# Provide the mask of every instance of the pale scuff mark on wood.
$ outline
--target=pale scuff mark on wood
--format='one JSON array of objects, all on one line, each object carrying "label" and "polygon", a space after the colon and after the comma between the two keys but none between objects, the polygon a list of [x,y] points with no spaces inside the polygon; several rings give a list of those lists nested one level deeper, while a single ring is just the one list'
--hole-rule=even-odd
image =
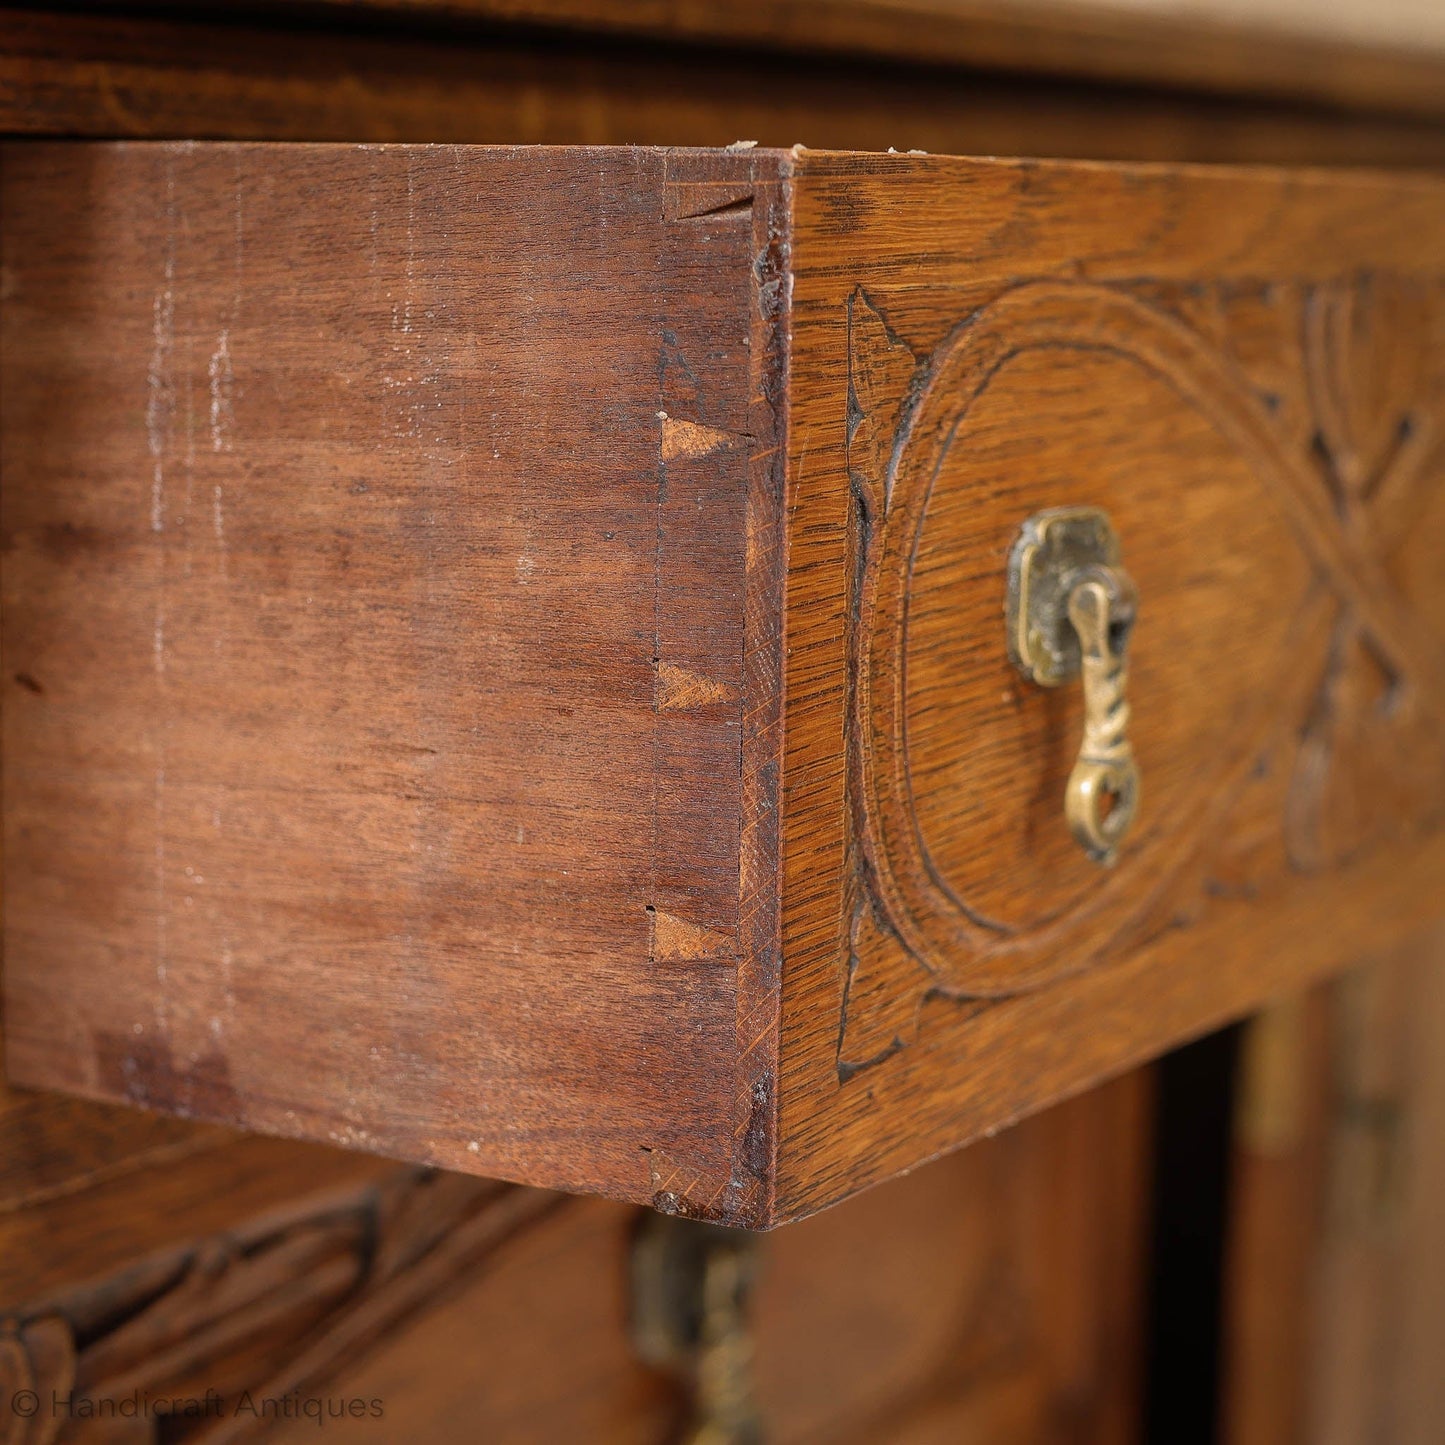
[{"label": "pale scuff mark on wood", "polygon": [[658,416],[662,424],[661,456],[664,462],[680,459],[702,458],[743,443],[747,439],[739,434],[672,417],[665,412],[659,412]]},{"label": "pale scuff mark on wood", "polygon": [[706,958],[730,952],[734,947],[734,940],[729,934],[694,923],[655,908],[648,909],[652,930],[650,957],[655,961],[671,961]]},{"label": "pale scuff mark on wood", "polygon": [[230,427],[232,410],[231,392],[234,376],[230,350],[230,328],[223,328],[219,335],[217,345],[211,356],[208,366],[210,393],[210,430],[213,452],[219,453],[229,449],[228,431]]},{"label": "pale scuff mark on wood", "polygon": [[674,711],[700,707],[737,697],[737,687],[674,664],[660,663],[657,668],[656,706],[659,711]]},{"label": "pale scuff mark on wood", "polygon": [[168,252],[164,261],[164,281],[153,300],[153,351],[147,374],[146,426],[148,447],[152,460],[152,482],[150,498],[150,527],[153,532],[162,531],[164,523],[164,461],[174,406],[174,391],[170,368],[174,323],[174,256]]}]

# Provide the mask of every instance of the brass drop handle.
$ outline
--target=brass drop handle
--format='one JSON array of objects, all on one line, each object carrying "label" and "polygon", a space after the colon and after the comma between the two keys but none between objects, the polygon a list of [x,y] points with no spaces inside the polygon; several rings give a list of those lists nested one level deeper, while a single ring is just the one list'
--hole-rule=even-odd
[{"label": "brass drop handle", "polygon": [[1073,835],[1093,861],[1110,866],[1138,811],[1141,781],[1128,735],[1129,717],[1127,647],[1138,609],[1137,590],[1119,562],[1119,544],[1107,514],[1094,507],[1054,508],[1029,518],[1014,546],[1009,565],[1007,609],[1010,656],[1028,679],[1044,686],[1057,686],[1081,675],[1084,693],[1084,731],[1064,799],[1064,813]]},{"label": "brass drop handle", "polygon": [[1139,777],[1127,731],[1129,716],[1126,646],[1138,602],[1132,581],[1120,568],[1102,567],[1091,570],[1069,593],[1068,615],[1080,641],[1085,716],[1082,742],[1066,789],[1065,814],[1075,837],[1092,859],[1110,865],[1138,809]]}]

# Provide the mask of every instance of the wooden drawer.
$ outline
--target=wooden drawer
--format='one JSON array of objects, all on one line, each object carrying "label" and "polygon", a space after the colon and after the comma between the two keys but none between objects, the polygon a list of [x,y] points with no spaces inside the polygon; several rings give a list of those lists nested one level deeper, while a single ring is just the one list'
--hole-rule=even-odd
[{"label": "wooden drawer", "polygon": [[[795,1218],[981,1134],[1419,928],[1444,912],[1445,450],[1445,185],[1428,179],[793,152],[11,143],[3,153],[6,1049],[15,1081],[754,1226]],[[1005,609],[1011,553],[1030,517],[1077,505],[1107,512],[1139,595],[1126,690],[1142,803],[1112,867],[1091,860],[1070,835],[1063,804],[1084,724],[1081,687],[1036,687],[1012,663]]]}]

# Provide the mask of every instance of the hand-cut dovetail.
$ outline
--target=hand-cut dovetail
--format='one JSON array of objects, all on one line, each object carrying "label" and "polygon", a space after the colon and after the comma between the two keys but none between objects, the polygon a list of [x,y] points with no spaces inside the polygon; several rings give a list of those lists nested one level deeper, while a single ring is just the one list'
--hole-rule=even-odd
[{"label": "hand-cut dovetail", "polygon": [[746,215],[752,209],[756,184],[750,176],[729,179],[685,182],[670,181],[664,186],[663,205],[663,219],[668,222],[699,220],[726,215]]},{"label": "hand-cut dovetail", "polygon": [[735,939],[726,933],[690,922],[650,906],[648,910],[652,931],[650,956],[653,961],[676,961],[707,958],[735,951]]},{"label": "hand-cut dovetail", "polygon": [[700,458],[737,445],[747,440],[744,434],[724,430],[670,417],[663,411],[658,416],[662,423],[661,454],[663,461]]},{"label": "hand-cut dovetail", "polygon": [[690,709],[728,700],[738,694],[735,686],[673,664],[661,663],[657,667],[656,706],[658,711],[673,711]]}]

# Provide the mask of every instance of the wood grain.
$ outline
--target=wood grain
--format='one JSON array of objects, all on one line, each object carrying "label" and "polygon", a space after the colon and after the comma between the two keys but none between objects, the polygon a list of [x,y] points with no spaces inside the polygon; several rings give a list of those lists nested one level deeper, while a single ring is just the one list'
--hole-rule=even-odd
[{"label": "wood grain", "polygon": [[[768,818],[768,706],[743,711],[745,642],[760,678],[775,617],[744,609],[748,568],[776,574],[769,516],[750,522],[771,477],[770,402],[752,376],[771,353],[754,270],[753,162],[745,155],[329,149],[275,153],[238,147],[25,148],[6,155],[5,532],[8,1048],[15,1079],[479,1172],[741,1215],[761,1208],[769,1154],[776,928]],[[665,455],[666,419],[697,427],[711,442]]]},{"label": "wood grain", "polygon": [[787,1440],[836,1442],[981,1440],[1027,1444],[1066,1439],[1123,1444],[1136,1439],[1152,1079],[1142,1071],[813,1220],[777,1232],[764,1241],[756,1294],[757,1388],[766,1419]]},{"label": "wood grain", "polygon": [[144,1166],[80,1181],[66,1194],[42,1199],[0,1215],[0,1235],[5,1251],[0,1281],[0,1308],[12,1313],[38,1306],[92,1280],[124,1277],[137,1266],[171,1258],[177,1248],[192,1239],[221,1234],[254,1220],[272,1221],[287,1217],[300,1200],[365,1188],[397,1172],[398,1166],[367,1155],[286,1140],[249,1138],[234,1140],[229,1147],[194,1152],[190,1155],[145,1159]]},{"label": "wood grain", "polygon": [[[784,979],[778,1209],[785,1218],[986,1130],[1433,921],[1445,848],[1438,828],[1445,796],[1445,593],[1427,572],[1445,525],[1445,325],[1437,242],[1445,230],[1445,193],[1434,183],[1262,173],[999,164],[804,154],[796,159],[784,823]],[[1143,769],[1145,810],[1116,870],[1099,871],[1070,840],[1061,799],[1081,730],[1079,693],[1028,687],[1009,665],[1002,622],[1004,560],[1022,522],[1041,507],[1085,502],[1111,512],[1143,601],[1131,659],[1134,744]]]},{"label": "wood grain", "polygon": [[[265,1402],[318,1397],[322,1384],[381,1340],[403,1332],[418,1313],[438,1307],[510,1237],[529,1229],[558,1206],[557,1196],[442,1174],[370,1164],[371,1182],[359,1177],[365,1161],[336,1156],[354,1178],[314,1171],[308,1186],[296,1171],[276,1176],[293,1195],[282,1214],[256,1213],[256,1190],[229,1192],[230,1229],[189,1237],[196,1210],[170,1213],[167,1245],[147,1252],[144,1231],[134,1231],[123,1267],[88,1277],[94,1258],[75,1259],[65,1287],[17,1297],[14,1275],[5,1281],[8,1303],[0,1333],[0,1380],[8,1395],[27,1389],[39,1395],[39,1408],[29,1417],[16,1410],[9,1438],[18,1444],[96,1438],[93,1422],[127,1399],[144,1403],[125,1438],[235,1440],[263,1435]],[[155,1423],[174,1397],[208,1402],[177,1428]],[[88,1201],[92,1207],[121,1204],[123,1228],[140,1222],[128,1202],[102,1189]],[[56,1219],[52,1229],[90,1254],[73,1220]],[[319,1150],[269,1143],[268,1153],[319,1156]],[[222,1170],[191,1170],[221,1188],[233,1183]],[[361,1414],[385,1411],[385,1401],[362,1400]]]},{"label": "wood grain", "polygon": [[1264,1107],[1244,1110],[1238,1132],[1231,1210],[1226,1438],[1246,1444],[1291,1440],[1304,1445],[1352,1445],[1363,1438],[1425,1443],[1437,1433],[1442,1403],[1438,1362],[1445,1335],[1445,1238],[1438,1209],[1445,1169],[1445,1073],[1438,1062],[1445,1003],[1442,935],[1437,929],[1296,1001],[1274,1007],[1264,1028],[1278,1034],[1281,1017],[1294,1015],[1291,1069],[1270,1068]]},{"label": "wood grain", "polygon": [[49,1093],[15,1090],[0,1085],[0,1213],[40,1206],[103,1179],[154,1166],[162,1167],[180,1158],[233,1142],[235,1136],[226,1130],[159,1115],[142,1114]]},{"label": "wood grain", "polygon": [[[205,23],[0,10],[0,125],[14,134],[720,144],[741,135],[781,144],[1142,158],[1439,164],[1439,63],[1163,25],[1091,32],[981,4],[967,13],[885,15],[881,6],[417,3],[405,22],[348,7],[345,32],[298,21],[292,6],[210,7]],[[1223,828],[1238,848],[1219,894],[1173,920],[1181,936],[1112,939],[1087,973],[1050,965],[1026,1009],[995,997],[961,1027],[958,1002],[852,973],[854,1043],[883,1039],[890,1020],[918,1026],[895,1056],[842,1052],[837,998],[828,989],[780,1141],[773,1132],[772,1068],[785,963],[790,988],[795,966],[818,962],[792,938],[784,959],[765,881],[777,866],[779,809],[770,805],[783,713],[778,677],[783,513],[771,507],[788,392],[808,433],[791,437],[793,497],[828,462],[837,421],[782,387],[789,317],[776,301],[751,315],[746,420],[739,429],[691,415],[689,381],[660,367],[655,459],[659,485],[671,474],[687,488],[725,457],[741,486],[755,579],[733,621],[742,629],[741,673],[717,677],[688,655],[687,638],[710,628],[695,591],[678,600],[681,647],[657,647],[654,762],[674,734],[667,725],[710,710],[739,719],[738,930],[695,919],[678,895],[645,918],[648,971],[735,969],[731,1062],[695,1053],[685,1018],[660,1025],[708,1091],[706,1123],[686,1118],[680,1171],[628,1178],[665,1208],[715,1211],[757,1224],[816,1207],[1350,956],[1385,946],[1425,913],[1444,863],[1437,846],[1394,837],[1421,799],[1391,766],[1377,711],[1381,699],[1396,699],[1369,622],[1341,611],[1329,629],[1332,668],[1299,667],[1299,685],[1315,684],[1286,809],[1248,808]],[[624,1258],[632,1212],[604,1205],[557,1206],[547,1195],[437,1178],[368,1157],[284,1140],[237,1139],[228,1130],[49,1093],[0,1090],[0,1374],[6,1391],[79,1371],[90,1393],[222,1383],[385,1397],[387,1417],[373,1438],[651,1440],[677,1420],[668,1387],[628,1358]],[[1144,1086],[1128,1077],[768,1242],[758,1326],[762,1391],[776,1438],[1124,1442],[1133,1439]],[[1348,531],[1389,557],[1385,578],[1438,636],[1438,453],[1413,428],[1437,405],[1440,337],[1402,256],[1406,233],[1438,252],[1439,210],[1375,189],[1370,205],[1398,219],[1389,240],[1361,222],[1361,191],[1325,205],[1310,179],[1303,203],[1285,183],[1268,203],[1213,205],[1198,179],[1135,174],[1091,200],[1047,172],[1037,206],[1023,193],[1040,182],[998,187],[996,239],[968,259],[980,263],[980,284],[939,266],[920,288],[919,315],[953,316],[1018,280],[1104,274],[1105,283],[1186,321],[1247,374],[1271,411],[1285,410]],[[98,291],[105,312],[86,299],[100,271],[75,276],[73,290],[37,327],[34,293],[20,296],[24,351],[7,330],[1,423],[7,504],[15,494],[10,447],[16,395],[29,398],[32,456],[58,447],[58,469],[91,486],[113,485],[118,471],[149,495],[152,436],[143,427],[161,423],[161,454],[191,488],[161,574],[145,573],[142,605],[158,576],[196,590],[198,622],[220,593],[202,563],[207,483],[254,497],[258,509],[308,493],[311,459],[347,449],[331,427],[262,437],[265,410],[297,418],[318,398],[336,420],[336,378],[316,359],[333,334],[327,307],[307,295],[312,258],[333,271],[337,309],[369,296],[356,268],[338,264],[326,245],[344,198],[321,223],[296,225],[296,217],[343,187],[288,190],[286,151],[260,157],[244,174],[274,235],[246,245],[278,278],[255,298],[271,311],[250,327],[256,354],[237,357],[244,325],[208,332],[204,301],[226,297],[227,258],[222,218],[236,197],[224,167],[209,174],[194,152],[173,214],[154,168],[145,183],[67,156],[51,189],[38,188],[50,210],[28,214],[4,197],[7,260],[17,215],[38,254],[59,240],[42,281],[79,259],[123,265]],[[1365,1423],[1404,1439],[1430,1439],[1438,1414],[1438,1069],[1431,1069],[1429,968],[1368,991],[1363,1050],[1342,1052],[1332,1229],[1322,1250],[1329,1309],[1308,1362],[1303,1284],[1320,1238],[1297,1226],[1318,1203],[1318,1138],[1305,1141],[1305,1165],[1245,1141],[1242,1162],[1252,1212],[1237,1211],[1235,1311],[1245,1332],[1233,1355],[1233,1419],[1242,1439],[1280,1439],[1298,1419],[1313,1364],[1315,1440],[1344,1438]],[[107,737],[118,674],[149,655],[103,650],[126,624],[119,593],[150,557],[66,534],[64,521],[50,537],[55,617],[65,612],[60,593],[77,582],[86,611],[62,683],[84,751],[46,781],[41,813],[63,792],[44,847],[80,843],[77,887],[31,895],[25,879],[20,912],[88,919],[123,955],[165,912],[139,896],[117,927],[116,895],[88,896],[96,881],[137,863],[136,849],[96,847],[95,759],[113,764],[126,727]],[[279,805],[259,802],[224,906],[245,909],[252,876],[270,893],[248,920],[260,983],[237,999],[253,1030],[297,1041],[296,1060],[259,1079],[266,1107],[298,1080],[332,1072],[327,1056],[311,1057],[303,1019],[277,1021],[264,980],[271,965],[336,948],[341,934],[308,934],[300,880],[318,891],[331,922],[363,934],[376,920],[346,917],[377,860],[396,861],[400,835],[365,800],[333,850],[274,826]],[[995,454],[1008,464],[1009,430],[1049,426],[1094,440],[1070,455],[1106,471],[1110,434],[1090,410],[1118,411],[1129,464],[1182,451],[1216,465],[1188,475],[1212,520],[1244,481],[1196,422],[1166,399],[1156,410],[1127,362],[1084,378],[1079,393],[1044,365],[1024,377],[997,420]],[[277,735],[301,736],[304,770],[344,755],[363,703],[331,695],[332,712],[297,710],[289,693],[318,682],[324,693],[337,674],[308,653],[317,632],[292,632],[304,645],[262,689],[274,715],[244,718],[225,703],[250,685],[234,659],[188,674],[215,689],[202,710],[175,701],[215,743],[215,757],[250,755],[257,773]],[[633,168],[669,225],[727,226],[720,216],[751,198],[751,255],[773,248],[761,280],[777,281],[792,229],[792,198],[807,199],[795,166],[783,158],[693,157],[658,189],[655,157]],[[911,197],[890,222],[898,243],[868,257],[854,316],[881,319],[877,385],[885,397],[898,376],[908,381],[937,318],[916,331],[892,294],[949,244],[930,238],[921,254],[904,231],[939,214]],[[277,648],[257,622],[256,603],[298,610],[299,589],[329,571],[287,547],[284,526],[300,522],[302,541],[324,535],[324,517],[289,511],[274,524],[232,525],[228,541],[245,570],[232,580],[231,619]],[[365,377],[365,404],[398,421],[384,445],[424,473],[452,441],[456,462],[467,439],[460,425],[445,439],[407,435],[433,373]],[[227,1081],[183,1055],[136,1054],[124,1092],[180,1113],[213,1113],[215,1085]],[[978,584],[936,545],[925,571],[931,632],[920,661],[939,655],[944,692],[954,688],[954,596]],[[383,219],[392,239],[383,270],[456,303],[434,235],[405,247],[398,172]],[[361,537],[376,572],[400,599],[392,613],[414,607],[416,579],[438,559],[422,524],[385,563],[386,527]],[[1410,1166],[1382,1217],[1361,1188],[1388,1152],[1364,1128],[1385,1101],[1403,1120]],[[1075,864],[1066,847],[1020,848],[1002,812],[986,818],[992,855],[1049,888]],[[837,882],[830,832],[811,839],[820,851],[801,857],[791,835],[791,901],[825,917]],[[671,862],[708,826],[688,790],[661,789],[656,857]],[[517,1172],[572,1170],[579,1154],[555,1112],[515,1145]],[[890,225],[867,184],[851,184],[825,229],[839,246]],[[674,1055],[639,1063],[649,1126],[676,1104]],[[56,698],[52,677],[37,670],[5,669],[5,716]],[[969,863],[968,812],[937,799],[929,820],[956,862]],[[472,1123],[487,1093],[469,1072],[451,1101],[423,1080],[424,1107],[448,1103],[451,1123]],[[389,1092],[346,1104],[347,1143],[398,1147],[359,1137],[380,1118],[391,1128]],[[1048,76],[1135,76],[1230,99],[1066,84]],[[380,659],[397,665],[376,716],[423,692],[405,646]],[[452,217],[463,185],[422,180],[422,231]],[[655,250],[657,294],[697,283],[710,268]],[[343,603],[332,636],[347,664],[386,634],[372,619],[347,630]],[[268,337],[313,323],[272,376],[249,374]],[[468,217],[460,227],[498,252],[536,237]],[[571,1029],[535,1067],[555,1086],[556,1062],[594,1059]],[[1016,908],[1030,902],[975,854],[973,883]],[[212,426],[232,427],[251,403],[255,450],[216,448]],[[527,994],[527,1030],[546,1037],[560,985]],[[955,760],[946,726],[924,738],[934,777],[947,785]],[[803,1141],[793,1192],[774,1203],[775,1154]],[[214,909],[198,928],[169,897],[168,937],[193,942],[219,921]],[[500,1041],[493,1059],[512,1068],[516,1012],[480,1021]],[[63,1031],[47,1045],[47,1069],[64,1059],[74,1039],[68,996],[54,1001]],[[806,565],[832,513],[793,512]],[[890,418],[854,412],[854,441],[886,448]],[[790,707],[826,686],[806,665],[790,670]],[[113,954],[86,976],[108,1022]],[[1139,504],[1151,536],[1170,537],[1163,496]],[[838,1108],[827,1063],[846,1062],[854,1112]],[[1281,815],[1296,878],[1271,873]],[[478,382],[475,356],[450,373],[459,396]],[[509,220],[517,197],[501,185],[481,193]],[[169,317],[157,310],[168,258],[177,270]],[[406,905],[406,921],[438,929],[456,921]],[[414,362],[428,353],[389,337],[387,359]],[[14,385],[17,358],[41,362],[28,390]],[[991,746],[1000,756],[1024,735],[997,725]],[[748,250],[708,231],[706,244],[736,258]],[[1261,544],[1291,580],[1299,558]],[[700,1141],[720,1203],[694,1169]],[[315,236],[299,270],[291,247],[298,232]],[[386,333],[384,298],[369,295],[376,334]],[[113,219],[114,236],[91,235],[89,213]],[[1353,115],[1315,108],[1301,96],[1359,107]],[[18,736],[33,741],[47,731],[21,713]],[[401,799],[421,812],[437,800],[421,788]],[[838,931],[833,969],[856,965]],[[387,769],[387,784],[409,784],[406,759]],[[1046,724],[1030,742],[1057,743],[1065,728]],[[1407,743],[1399,760],[1414,769],[1425,740]],[[587,1082],[590,1098],[603,1098],[618,1075]],[[991,75],[959,67],[1026,68],[1035,75]],[[7,266],[0,291],[12,312],[16,276]],[[198,999],[216,980],[183,970]],[[547,183],[533,186],[537,212],[554,202]],[[66,515],[78,494],[63,484],[55,508]],[[598,28],[647,43],[598,43]],[[563,330],[556,318],[532,318],[539,334]],[[968,208],[987,188],[969,171]],[[46,154],[21,160],[22,187]],[[182,574],[173,572],[177,531],[185,543]],[[728,1039],[725,1006],[714,1010],[718,1038]],[[434,509],[429,522],[449,525],[456,509]],[[1259,104],[1257,94],[1291,97],[1291,105]],[[438,1067],[474,1062],[450,1050]],[[294,911],[276,928],[277,897]],[[489,1127],[501,1130],[513,1115],[493,1112]]]},{"label": "wood grain", "polygon": [[[15,146],[6,154],[5,561],[8,1032],[15,1079],[171,1112],[753,1225],[795,1218],[1029,1113],[1436,921],[1445,845],[1445,590],[1443,186],[1428,179],[770,152]],[[1081,499],[1108,507],[1143,599],[1130,682],[1146,808],[1114,871],[1099,871],[1070,841],[1060,799],[1080,730],[1078,693],[1028,688],[1009,668],[1001,619],[1004,557],[1031,512]]]},{"label": "wood grain", "polygon": [[[369,1349],[340,1360],[323,1387],[324,1393],[384,1402],[382,1416],[349,1422],[338,1439],[386,1445],[400,1434],[439,1445],[465,1445],[480,1438],[503,1445],[529,1445],[564,1439],[596,1441],[611,1445],[646,1445],[671,1438],[679,1422],[680,1402],[672,1382],[648,1369],[635,1355],[630,1337],[627,1255],[638,1212],[601,1201],[579,1201],[536,1217],[528,1226],[505,1237],[448,1292]],[[280,1445],[306,1440],[316,1433],[309,1421],[284,1422],[265,1438]]]}]

